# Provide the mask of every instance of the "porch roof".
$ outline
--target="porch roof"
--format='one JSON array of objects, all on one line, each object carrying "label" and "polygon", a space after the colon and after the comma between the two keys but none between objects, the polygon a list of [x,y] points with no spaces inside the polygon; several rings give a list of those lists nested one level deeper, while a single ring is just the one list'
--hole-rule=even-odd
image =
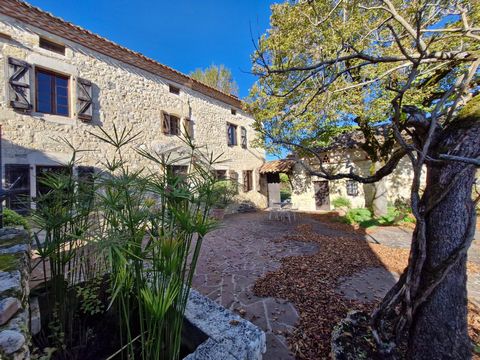
[{"label": "porch roof", "polygon": [[295,161],[294,160],[286,159],[281,159],[279,160],[269,161],[265,163],[260,167],[259,171],[261,174],[270,173],[285,173],[290,172],[293,167],[295,163]]}]

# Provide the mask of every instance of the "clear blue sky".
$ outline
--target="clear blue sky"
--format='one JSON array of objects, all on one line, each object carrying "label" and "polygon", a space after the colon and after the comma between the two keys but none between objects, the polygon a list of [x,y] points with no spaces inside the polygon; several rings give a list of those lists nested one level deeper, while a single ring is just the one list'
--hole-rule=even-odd
[{"label": "clear blue sky", "polygon": [[250,56],[254,49],[252,42],[251,31],[255,39],[268,28],[270,11],[268,6],[275,1],[261,0],[135,0],[26,0],[31,4],[120,44],[154,59],[187,74],[197,68],[204,68],[213,63],[225,65],[231,69],[240,89],[240,97],[245,97],[256,78],[246,72],[251,70]]}]

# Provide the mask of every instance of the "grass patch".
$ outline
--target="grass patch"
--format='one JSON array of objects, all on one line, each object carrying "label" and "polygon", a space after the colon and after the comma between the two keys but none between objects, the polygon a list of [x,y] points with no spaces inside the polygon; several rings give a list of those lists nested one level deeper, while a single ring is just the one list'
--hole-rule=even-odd
[{"label": "grass patch", "polygon": [[353,225],[357,225],[361,227],[366,229],[371,228],[378,226],[392,226],[401,224],[406,223],[414,223],[415,221],[413,217],[412,218],[410,214],[406,214],[394,207],[388,207],[387,215],[377,218],[375,218],[370,210],[365,208],[360,208],[350,209],[345,216],[341,217],[341,221],[348,224]]}]

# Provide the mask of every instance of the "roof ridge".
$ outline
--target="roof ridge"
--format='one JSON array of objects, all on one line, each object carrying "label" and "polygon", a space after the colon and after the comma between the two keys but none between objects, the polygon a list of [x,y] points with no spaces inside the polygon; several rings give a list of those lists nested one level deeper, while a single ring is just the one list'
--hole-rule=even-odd
[{"label": "roof ridge", "polygon": [[[25,6],[31,10],[36,11],[42,15],[46,15],[54,20],[58,21],[67,26],[88,36],[92,36],[101,41],[105,42],[144,60],[182,77],[191,82],[207,88],[214,92],[216,92],[230,99],[234,102],[238,102],[240,107],[242,105],[243,101],[236,96],[213,87],[191,77],[177,70],[146,56],[139,52],[132,50],[109,39],[99,35],[89,30],[65,20],[60,17],[53,14],[38,7],[34,6],[23,0],[9,0],[16,2],[21,6]],[[102,51],[97,49],[93,49],[79,41],[68,39],[68,37],[56,34],[57,36],[66,38],[71,41],[74,42],[98,52],[102,53]],[[8,13],[7,15],[14,18],[21,18],[19,19],[34,26],[38,26],[21,17]],[[142,67],[143,70],[151,72],[162,77],[164,76]],[[0,3],[0,13],[3,6]],[[110,57],[114,57],[109,54],[104,54]],[[120,61],[127,62],[121,59],[116,59]],[[131,65],[138,67],[137,65],[129,63]],[[210,96],[208,93],[204,95]],[[221,98],[217,100],[223,101]],[[2,0],[3,2],[7,0]]]}]

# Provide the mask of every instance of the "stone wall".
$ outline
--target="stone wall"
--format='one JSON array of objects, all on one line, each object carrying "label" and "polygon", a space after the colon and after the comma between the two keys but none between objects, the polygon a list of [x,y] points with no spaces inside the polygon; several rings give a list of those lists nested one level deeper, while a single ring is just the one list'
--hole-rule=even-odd
[{"label": "stone wall", "polygon": [[[254,170],[254,189],[246,193],[240,192],[239,199],[252,202],[259,207],[266,206],[266,198],[260,191],[258,168],[264,163],[264,151],[249,144],[257,136],[252,126],[254,120],[241,109],[236,109],[236,115],[232,114],[231,106],[179,84],[173,84],[180,89],[180,95],[169,93],[169,83],[161,77],[111,58],[6,16],[0,15],[0,52],[0,61],[6,66],[0,66],[0,108],[0,120],[3,136],[3,163],[30,164],[31,195],[35,196],[36,165],[55,165],[69,160],[71,152],[65,144],[56,140],[66,138],[77,148],[90,151],[82,154],[81,164],[101,168],[105,159],[113,157],[114,149],[105,145],[89,133],[97,133],[100,126],[108,132],[112,131],[114,123],[119,128],[128,127],[141,134],[131,145],[125,156],[133,169],[153,166],[137,153],[134,149],[147,149],[161,151],[183,145],[177,137],[164,135],[161,130],[161,117],[162,111],[193,121],[195,144],[221,157],[222,162],[215,166],[220,170],[236,171],[242,183],[242,171]],[[11,109],[7,100],[7,88],[6,61],[9,56],[32,64],[32,75],[37,67],[69,76],[70,117],[34,112],[24,114]],[[92,82],[94,108],[92,121],[87,124],[76,118],[76,84],[78,77]],[[226,122],[238,125],[238,141],[240,145],[240,125],[247,129],[248,148],[227,145]],[[66,45],[65,57],[39,47],[39,35]],[[31,80],[32,93],[35,93],[35,82]]]},{"label": "stone wall", "polygon": [[0,359],[9,360],[21,360],[30,358],[29,347],[30,341],[29,322],[29,287],[28,283],[29,279],[29,238],[27,232],[23,230],[11,229],[0,229]]},{"label": "stone wall", "polygon": [[[323,178],[308,175],[303,166],[297,164],[294,168],[291,178],[293,187],[292,192],[292,200],[293,206],[301,210],[308,211],[316,211],[315,196],[313,182],[325,180]],[[391,203],[398,199],[409,199],[410,195],[410,186],[413,176],[413,170],[408,158],[404,157],[399,163],[393,173],[385,178],[385,183],[387,190],[387,200]],[[330,154],[330,163],[324,164],[325,168],[335,173],[348,173],[353,168],[354,172],[364,176],[368,176],[370,170],[371,162],[365,159],[365,153],[358,150],[349,150],[347,151]],[[348,179],[338,179],[340,180],[329,181],[329,188],[330,208],[333,209],[332,201],[336,198],[341,197],[349,199],[353,208],[360,208],[365,207],[368,203],[373,191],[373,185],[358,183],[358,193],[354,196],[347,194],[347,189],[346,184]],[[425,173],[421,181],[425,183]]]}]

